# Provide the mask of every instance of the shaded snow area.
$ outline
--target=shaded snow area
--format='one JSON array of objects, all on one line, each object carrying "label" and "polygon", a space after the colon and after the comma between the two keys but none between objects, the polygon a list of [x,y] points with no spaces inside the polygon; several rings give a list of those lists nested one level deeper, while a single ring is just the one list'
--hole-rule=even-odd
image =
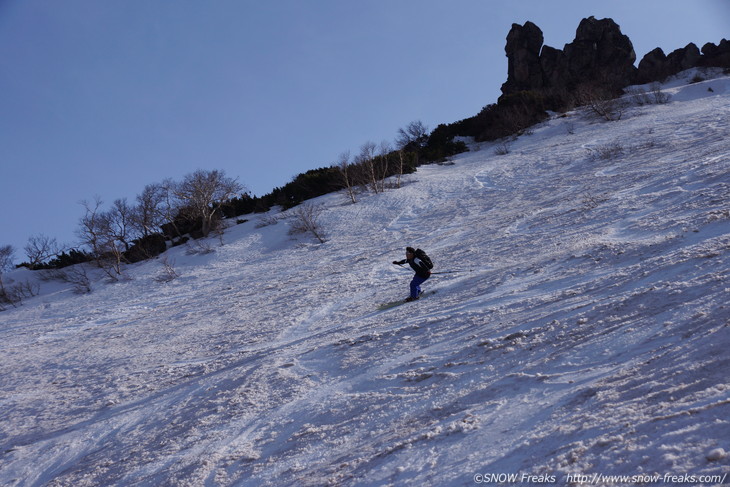
[{"label": "shaded snow area", "polygon": [[[695,73],[688,73],[663,88],[672,97],[668,104],[633,106],[616,122],[604,122],[582,109],[555,117],[510,143],[508,155],[496,155],[497,143],[476,144],[448,164],[423,166],[398,189],[362,196],[353,206],[342,193],[317,198],[327,242],[287,234],[293,218],[286,212],[255,216],[208,241],[211,253],[178,247],[166,253],[179,278],[161,284],[162,258],[128,267],[123,282],[92,281],[90,294],[77,295],[65,284],[41,282],[41,294],[0,315],[0,484],[7,486],[402,486],[466,486],[483,484],[626,485],[670,484],[713,485],[730,482],[730,207],[730,78],[720,73],[706,81],[690,83]],[[419,301],[379,311],[379,304],[407,297],[411,272],[390,263],[402,259],[407,245],[426,249],[440,271],[423,285],[432,294]],[[18,271],[3,277],[20,281],[31,274]]]}]

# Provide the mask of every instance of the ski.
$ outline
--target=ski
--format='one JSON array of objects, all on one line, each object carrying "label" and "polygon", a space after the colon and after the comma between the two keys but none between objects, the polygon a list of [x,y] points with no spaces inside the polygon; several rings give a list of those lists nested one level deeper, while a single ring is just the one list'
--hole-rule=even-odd
[{"label": "ski", "polygon": [[[379,305],[377,309],[381,311],[389,309],[405,304],[413,302],[418,302],[416,301],[407,301],[404,299],[400,299],[402,300],[393,301],[385,303]],[[421,294],[419,300],[436,293],[433,289],[432,291],[428,291]]]}]

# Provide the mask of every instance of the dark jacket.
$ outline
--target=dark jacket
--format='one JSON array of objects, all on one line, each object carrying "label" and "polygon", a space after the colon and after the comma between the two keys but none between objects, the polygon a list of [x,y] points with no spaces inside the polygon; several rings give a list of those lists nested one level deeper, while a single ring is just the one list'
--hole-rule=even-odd
[{"label": "dark jacket", "polygon": [[431,273],[430,269],[426,265],[423,261],[416,257],[412,259],[405,259],[401,261],[395,261],[394,264],[401,265],[408,263],[418,276],[426,279],[430,277]]}]

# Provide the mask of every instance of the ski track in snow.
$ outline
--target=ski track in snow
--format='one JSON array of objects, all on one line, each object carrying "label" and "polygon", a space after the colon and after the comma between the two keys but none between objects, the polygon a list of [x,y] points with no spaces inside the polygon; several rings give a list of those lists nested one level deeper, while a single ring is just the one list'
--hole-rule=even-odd
[{"label": "ski track in snow", "polygon": [[[631,108],[619,122],[602,123],[580,109],[551,119],[511,144],[509,155],[496,156],[493,143],[472,144],[472,151],[452,158],[453,165],[422,166],[399,187],[377,195],[363,194],[354,206],[339,193],[320,198],[328,241],[319,246],[305,236],[289,237],[286,212],[264,227],[262,215],[227,230],[222,244],[211,238],[212,253],[191,255],[180,247],[167,252],[181,277],[164,284],[154,281],[162,268],[157,260],[128,267],[126,280],[111,284],[96,276],[91,294],[77,296],[61,284],[41,283],[41,295],[0,314],[0,484],[10,486],[174,485],[178,486],[473,485],[476,473],[553,475],[561,486],[569,474],[724,475],[730,473],[730,320],[728,271],[730,262],[730,78],[723,76],[688,85],[691,73],[665,86],[671,103]],[[409,245],[426,248],[440,271],[458,271],[434,276],[424,286],[438,293],[421,301],[378,312],[378,304],[406,296],[411,273],[390,264]],[[16,281],[34,277],[26,270],[3,276]],[[620,153],[603,158],[600,149],[619,145]]]}]

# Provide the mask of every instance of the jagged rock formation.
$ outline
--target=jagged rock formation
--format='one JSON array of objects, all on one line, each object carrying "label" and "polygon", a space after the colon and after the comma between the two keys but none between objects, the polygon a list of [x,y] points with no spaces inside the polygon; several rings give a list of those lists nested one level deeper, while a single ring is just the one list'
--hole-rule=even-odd
[{"label": "jagged rock formation", "polygon": [[543,46],[543,33],[535,24],[528,22],[522,26],[514,23],[507,37],[506,53],[508,58],[508,81],[501,87],[504,95],[526,90],[551,90],[555,91],[570,90],[583,83],[596,83],[610,87],[623,87],[633,81],[636,75],[634,64],[636,57],[630,38],[620,32],[620,27],[611,19],[596,20],[593,16],[582,20],[576,32],[575,40],[561,50],[548,46]]},{"label": "jagged rock formation", "polygon": [[541,89],[544,85],[544,75],[541,67],[540,54],[544,39],[541,29],[533,23],[528,21],[522,27],[515,23],[507,36],[507,41],[505,49],[508,59],[508,80],[502,87],[502,93],[507,94],[525,90]]},{"label": "jagged rock formation", "polygon": [[701,51],[703,56],[700,60],[700,66],[706,66],[730,68],[730,41],[723,38],[718,46],[712,43],[707,43],[703,46]]},{"label": "jagged rock formation", "polygon": [[667,55],[658,47],[644,56],[637,69],[634,65],[636,55],[629,37],[621,33],[620,26],[611,19],[599,19],[589,17],[581,21],[574,40],[561,50],[543,44],[543,34],[539,27],[531,22],[526,22],[523,26],[514,23],[508,35],[505,50],[508,60],[508,78],[502,87],[503,97],[523,91],[533,91],[552,96],[571,92],[581,85],[589,84],[616,92],[633,83],[644,83],[661,80],[669,76],[693,67],[704,66],[730,67],[730,42],[724,39],[718,45],[706,43],[701,50],[692,43]]},{"label": "jagged rock formation", "polygon": [[478,141],[495,140],[522,132],[548,116],[547,110],[562,111],[582,103],[589,103],[593,100],[610,99],[632,84],[664,80],[668,76],[693,67],[710,66],[730,68],[730,42],[724,39],[718,45],[707,43],[700,51],[694,43],[666,55],[659,47],[645,55],[638,67],[634,66],[636,55],[630,39],[621,33],[620,26],[610,18],[598,20],[593,16],[580,21],[574,41],[559,49],[544,44],[543,31],[529,20],[524,25],[514,24],[507,36],[505,50],[508,61],[508,78],[501,88],[502,94],[496,103],[485,106],[477,115],[452,124],[439,126],[430,137],[429,144],[446,146],[442,141],[450,141],[457,135],[474,137]]},{"label": "jagged rock formation", "polygon": [[644,83],[658,81],[692,67],[723,67],[730,68],[730,42],[724,39],[717,45],[710,43],[705,44],[701,51],[694,43],[690,43],[686,47],[678,49],[666,56],[661,48],[656,48],[645,55],[640,62],[638,67],[637,82]]},{"label": "jagged rock formation", "polygon": [[563,51],[567,65],[567,73],[563,76],[568,87],[582,83],[595,83],[611,85],[621,85],[632,81],[636,70],[634,63],[636,56],[631,42],[627,35],[622,34],[619,26],[611,19],[596,20],[593,16],[582,20],[577,30],[575,40],[565,46]]}]

